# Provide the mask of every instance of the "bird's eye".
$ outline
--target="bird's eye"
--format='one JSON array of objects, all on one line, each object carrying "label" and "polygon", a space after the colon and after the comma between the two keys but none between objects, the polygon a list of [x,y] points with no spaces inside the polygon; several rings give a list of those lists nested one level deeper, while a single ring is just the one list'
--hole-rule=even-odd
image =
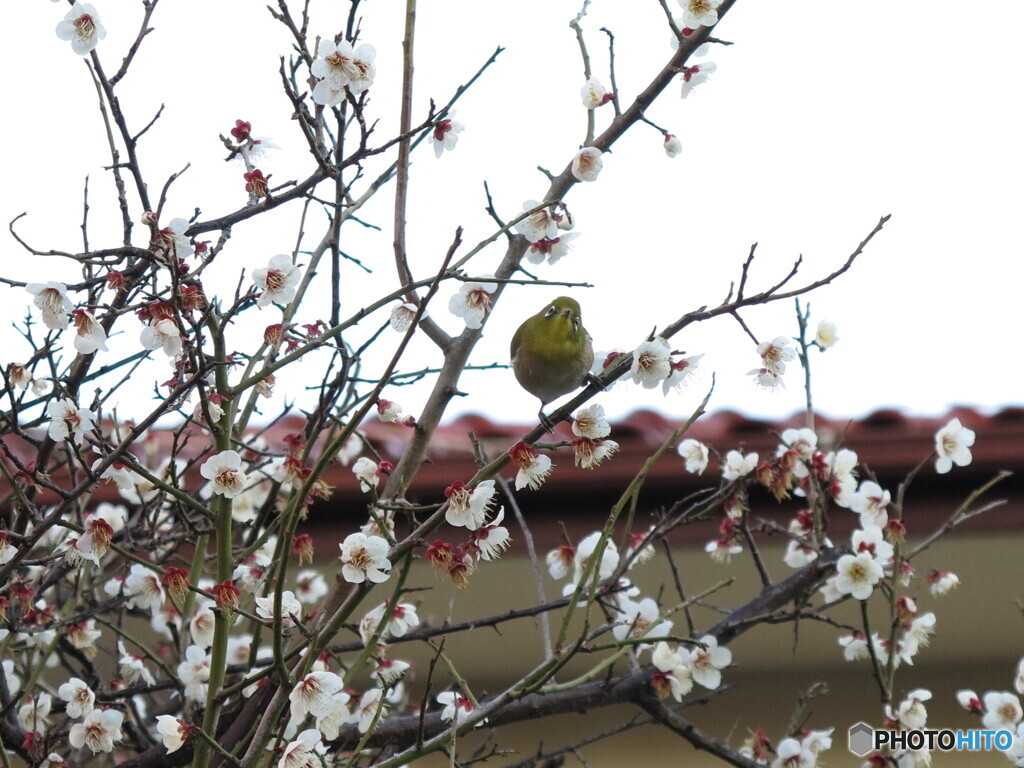
[{"label": "bird's eye", "polygon": [[573,319],[573,324],[574,332],[578,331],[580,326],[580,323],[579,318],[575,317]]},{"label": "bird's eye", "polygon": [[556,305],[551,305],[545,313],[545,317],[551,317],[555,315],[557,311]]}]

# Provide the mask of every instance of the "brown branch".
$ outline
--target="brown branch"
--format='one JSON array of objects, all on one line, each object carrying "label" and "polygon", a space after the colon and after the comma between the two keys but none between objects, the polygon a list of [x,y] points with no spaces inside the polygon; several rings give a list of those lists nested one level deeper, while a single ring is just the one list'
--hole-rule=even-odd
[{"label": "brown branch", "polygon": [[150,20],[157,4],[160,0],[143,0],[144,13],[139,32],[134,42],[133,42],[118,71],[110,80],[110,85],[115,86],[126,74],[128,69],[139,49],[143,40],[153,29],[148,26]]}]

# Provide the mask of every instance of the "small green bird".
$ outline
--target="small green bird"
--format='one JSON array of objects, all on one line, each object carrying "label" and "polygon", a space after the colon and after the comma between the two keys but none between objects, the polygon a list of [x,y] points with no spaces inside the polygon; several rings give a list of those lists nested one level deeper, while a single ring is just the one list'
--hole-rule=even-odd
[{"label": "small green bird", "polygon": [[545,406],[555,399],[580,387],[588,376],[594,357],[591,337],[582,324],[580,307],[577,301],[568,297],[559,297],[528,319],[518,329],[511,340],[511,362],[516,377],[523,388],[540,399],[539,420],[550,430],[553,426],[543,412]]}]

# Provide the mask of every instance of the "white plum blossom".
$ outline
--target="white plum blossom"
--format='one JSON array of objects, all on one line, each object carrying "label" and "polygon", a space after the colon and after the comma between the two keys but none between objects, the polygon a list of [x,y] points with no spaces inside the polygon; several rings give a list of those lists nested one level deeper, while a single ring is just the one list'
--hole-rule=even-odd
[{"label": "white plum blossom", "polygon": [[814,754],[831,749],[832,745],[832,735],[835,728],[830,728],[826,730],[811,730],[804,732],[801,742],[804,748],[809,750]]},{"label": "white plum blossom", "polygon": [[93,709],[82,722],[74,724],[68,733],[68,742],[75,748],[86,746],[94,753],[105,752],[112,752],[114,741],[118,741],[122,738],[121,727],[123,720],[123,714],[119,711],[111,709],[103,710]]},{"label": "white plum blossom", "polygon": [[799,458],[805,461],[811,460],[816,449],[818,438],[814,431],[808,428],[791,428],[783,431],[781,435],[783,446],[779,446],[777,455],[781,456],[788,450],[794,451]]},{"label": "white plum blossom", "polygon": [[619,444],[615,441],[608,439],[600,439],[596,440],[586,437],[580,437],[573,441],[574,459],[576,465],[584,469],[593,469],[612,456],[619,450]]},{"label": "white plum blossom", "polygon": [[841,557],[837,564],[837,577],[835,585],[841,594],[849,594],[857,600],[866,600],[871,594],[875,585],[881,580],[884,574],[882,567],[870,552],[862,551],[856,554],[848,554]]},{"label": "white plum blossom", "polygon": [[146,349],[151,350],[161,346],[164,352],[168,357],[177,358],[181,353],[183,344],[180,330],[177,324],[170,318],[162,318],[145,325],[140,337],[140,344]]},{"label": "white plum blossom", "polygon": [[792,568],[799,568],[804,566],[817,559],[818,554],[814,549],[795,539],[790,539],[787,543],[787,548],[783,560],[786,565]]},{"label": "white plum blossom", "polygon": [[277,768],[319,768],[323,763],[319,756],[327,752],[322,742],[322,734],[318,729],[312,728],[300,732],[295,740],[288,743],[285,747]]},{"label": "white plum blossom", "polygon": [[355,711],[352,715],[352,721],[357,723],[360,733],[368,732],[376,719],[385,717],[387,709],[387,701],[383,699],[383,688],[371,688],[364,693]]},{"label": "white plum blossom", "polygon": [[818,323],[818,325],[813,342],[822,350],[829,348],[837,342],[837,326],[833,323],[823,320]]},{"label": "white plum blossom", "polygon": [[854,531],[851,537],[851,551],[855,554],[862,552],[867,552],[883,567],[890,561],[893,555],[893,546],[884,537],[882,529],[877,526],[871,525]]},{"label": "white plum blossom", "polygon": [[679,443],[677,450],[678,455],[684,459],[686,471],[691,473],[702,474],[709,462],[709,450],[707,446],[699,440],[688,438]]},{"label": "white plum blossom", "polygon": [[985,712],[982,718],[982,724],[985,729],[994,730],[1009,729],[1014,728],[1021,721],[1024,716],[1019,698],[1015,695],[1007,691],[998,692],[990,691],[983,695],[983,704]]},{"label": "white plum blossom", "polygon": [[678,136],[669,133],[665,133],[663,147],[665,152],[668,157],[673,158],[679,155],[682,151],[682,143]]},{"label": "white plum blossom", "polygon": [[[105,481],[112,482],[117,486],[120,491],[127,491],[133,488],[136,476],[134,472],[119,462],[115,461],[100,473],[100,478]],[[94,472],[103,459],[99,458],[93,463],[92,468]]]},{"label": "white plum blossom", "polygon": [[320,600],[328,591],[328,587],[323,575],[317,571],[308,569],[299,572],[296,577],[295,597],[301,602],[307,604],[314,604]]},{"label": "white plum blossom", "polygon": [[789,340],[784,337],[777,337],[770,342],[762,342],[757,347],[757,352],[761,359],[761,367],[749,371],[747,375],[754,375],[758,384],[766,389],[774,389],[782,384],[782,377],[786,369],[786,362],[793,360],[796,355],[795,350],[789,347]]},{"label": "white plum blossom", "polygon": [[595,147],[583,147],[574,157],[571,166],[571,172],[576,179],[582,182],[589,182],[596,181],[603,166],[602,151]]},{"label": "white plum blossom", "polygon": [[71,9],[56,27],[56,34],[62,40],[71,41],[73,52],[83,56],[95,49],[98,44],[106,35],[106,30],[102,24],[95,8],[92,4],[75,2]]},{"label": "white plum blossom", "polygon": [[576,412],[572,425],[572,430],[575,435],[597,440],[607,437],[612,430],[606,418],[603,406],[595,403]]},{"label": "white plum blossom", "polygon": [[388,611],[388,605],[386,602],[380,604],[366,613],[361,620],[358,626],[358,630],[363,643],[368,646],[374,638],[374,635],[378,635],[378,639],[383,638],[387,633],[388,628],[386,619]]},{"label": "white plum blossom", "polygon": [[384,399],[379,399],[377,403],[378,418],[383,422],[388,423],[394,423],[398,421],[403,411],[402,406],[395,402]]},{"label": "white plum blossom", "polygon": [[489,561],[498,559],[511,542],[511,538],[507,529],[500,524],[504,517],[504,508],[501,507],[493,520],[478,530],[475,535],[475,542],[479,550],[481,560]]},{"label": "white plum blossom", "polygon": [[520,441],[513,446],[508,452],[512,466],[518,470],[516,477],[516,490],[525,487],[535,490],[541,487],[552,470],[554,466],[549,456],[540,453],[533,445]]},{"label": "white plum blossom", "polygon": [[633,382],[641,385],[647,389],[654,389],[671,374],[671,348],[666,339],[657,336],[654,340],[644,342],[634,350],[631,371]]},{"label": "white plum blossom", "polygon": [[457,144],[460,133],[465,129],[464,125],[460,122],[452,119],[455,113],[452,109],[446,116],[435,123],[430,135],[436,157],[440,158],[446,150],[453,151]]},{"label": "white plum blossom", "polygon": [[609,102],[611,98],[604,86],[597,77],[591,76],[581,89],[581,99],[584,107],[589,110],[593,110]]},{"label": "white plum blossom", "polygon": [[856,470],[858,459],[857,453],[849,449],[842,449],[835,453],[829,453],[825,458],[825,464],[831,469],[831,480],[829,490],[838,505],[848,507],[857,487]]},{"label": "white plum blossom", "polygon": [[399,333],[403,333],[407,331],[412,323],[418,308],[414,303],[407,302],[394,307],[391,312],[389,319],[389,323],[392,329]]},{"label": "white plum blossom", "polygon": [[579,232],[567,232],[553,238],[546,238],[531,243],[526,252],[526,257],[531,263],[540,264],[547,260],[547,264],[555,264],[569,252],[572,241],[579,237]]},{"label": "white plum blossom", "polygon": [[94,425],[92,412],[84,408],[80,408],[69,398],[50,400],[47,406],[47,414],[51,419],[48,429],[48,434],[51,439],[58,442],[70,439],[74,442],[80,444],[85,434],[93,429]]},{"label": "white plum blossom", "polygon": [[37,697],[29,696],[24,699],[24,703],[18,708],[17,719],[19,726],[25,731],[32,733],[46,733],[50,724],[49,716],[52,704],[52,699],[50,694],[44,692]]},{"label": "white plum blossom", "polygon": [[573,566],[576,553],[576,548],[567,545],[563,545],[548,552],[545,559],[551,578],[558,580],[565,578],[569,575],[569,569]]},{"label": "white plum blossom", "polygon": [[713,62],[709,61],[705,61],[683,69],[683,80],[681,90],[681,98],[686,98],[699,86],[706,82],[712,73],[717,70],[717,65]]},{"label": "white plum blossom", "polygon": [[[553,213],[550,207],[541,207],[515,224],[515,230],[524,236],[531,242],[535,242],[547,239],[553,239],[559,237],[559,220]],[[523,203],[524,212],[538,208],[542,204],[535,200],[528,200]]]},{"label": "white plum blossom", "polygon": [[346,90],[356,96],[372,85],[376,70],[374,62],[376,52],[372,45],[362,44],[354,50],[351,44],[345,40],[335,43],[330,38],[320,41],[318,49],[318,57],[311,66],[311,72],[319,81],[313,89],[312,96],[314,102],[327,106],[333,106],[340,103],[345,97]]},{"label": "white plum blossom", "polygon": [[286,306],[294,299],[297,286],[301,278],[301,270],[292,262],[291,257],[286,254],[278,254],[271,258],[267,267],[254,270],[252,275],[254,283],[263,290],[257,302],[258,307],[263,307],[273,303]]},{"label": "white plum blossom", "polygon": [[[577,584],[583,577],[586,570],[595,554],[596,549],[601,538],[601,532],[595,531],[581,540],[575,552],[573,561],[574,567],[573,582]],[[605,541],[598,570],[598,578],[603,579],[609,577],[619,565],[619,555],[613,542],[609,539]]]},{"label": "white plum blossom", "polygon": [[927,711],[923,702],[930,700],[933,696],[928,689],[916,689],[909,692],[906,699],[900,703],[896,713],[897,719],[906,729],[917,730],[923,729],[927,721]]},{"label": "white plum blossom", "polygon": [[936,618],[934,613],[926,612],[914,618],[906,629],[902,641],[902,649],[901,654],[905,662],[911,663],[914,656],[919,652],[920,648],[925,647],[929,644],[931,636],[935,631]]},{"label": "white plum blossom", "polygon": [[815,753],[803,745],[801,741],[790,737],[779,742],[776,748],[776,758],[771,764],[771,768],[815,768],[817,761]]},{"label": "white plum blossom", "polygon": [[159,231],[159,237],[157,241],[157,247],[170,256],[180,259],[193,255],[195,250],[190,239],[186,233],[189,226],[188,219],[178,217],[171,220],[167,226]]},{"label": "white plum blossom", "polygon": [[210,648],[213,642],[215,627],[215,616],[213,611],[211,605],[207,604],[197,608],[195,614],[189,623],[190,635],[193,643],[203,649]]},{"label": "white plum blossom", "polygon": [[872,481],[863,481],[856,493],[852,494],[849,498],[849,506],[850,510],[860,515],[860,523],[862,527],[875,526],[881,528],[885,526],[888,520],[887,507],[891,500],[890,492],[882,489],[878,484]]},{"label": "white plum blossom", "polygon": [[[943,596],[957,587],[960,581],[958,576],[954,573],[946,571],[939,571],[935,570],[929,574],[927,579],[929,583],[931,594],[936,597]],[[1021,693],[1024,693],[1022,689]]]},{"label": "white plum blossom", "polygon": [[332,703],[330,712],[326,715],[316,719],[316,728],[324,737],[330,741],[337,739],[341,727],[349,722],[351,716],[348,705],[351,698],[349,694],[343,691],[339,691],[332,696]]},{"label": "white plum blossom", "polygon": [[948,473],[954,464],[959,467],[968,466],[972,460],[970,448],[974,444],[976,435],[974,431],[963,427],[959,419],[954,418],[935,434],[935,440],[936,452],[938,457],[935,463],[936,472],[942,474]]},{"label": "white plum blossom", "polygon": [[653,665],[662,673],[669,684],[672,697],[678,702],[692,690],[693,682],[690,655],[683,656],[677,651],[672,651],[667,642],[661,641],[655,645],[651,660]]},{"label": "white plum blossom", "polygon": [[[2,670],[8,690],[13,694],[17,693],[20,688],[21,682],[20,678],[15,673],[15,665],[13,660],[5,658],[2,662]],[[82,683],[83,687],[86,684]]]},{"label": "white plum blossom", "polygon": [[[644,598],[638,602],[622,598],[619,605],[619,613],[612,627],[613,636],[621,642],[627,638],[640,638],[648,636],[655,638],[663,638],[671,632],[673,622],[669,620],[662,620],[657,603],[651,598]],[[647,648],[648,644],[640,644],[639,649]]]},{"label": "white plum blossom", "polygon": [[472,531],[476,530],[486,523],[487,514],[491,507],[496,492],[494,480],[484,480],[477,484],[471,491],[460,481],[445,489],[445,494],[448,499],[449,505],[445,515],[446,521],[451,525],[458,527],[464,527]]},{"label": "white plum blossom", "polygon": [[374,583],[386,582],[390,576],[391,562],[387,559],[388,545],[386,540],[377,536],[368,536],[361,532],[350,533],[340,545],[342,565],[342,576],[347,582],[358,584],[367,581]]},{"label": "white plum blossom", "polygon": [[14,558],[17,552],[17,548],[10,543],[9,538],[6,532],[0,532],[0,565],[5,564]]},{"label": "white plum blossom", "polygon": [[521,459],[517,462],[513,462],[519,468],[515,480],[515,487],[517,491],[526,488],[536,490],[541,487],[554,467],[552,460],[547,454],[537,452],[531,453],[520,451],[516,453]]},{"label": "white plum blossom", "polygon": [[360,490],[365,493],[377,487],[380,477],[378,464],[368,457],[360,457],[353,465],[352,472],[360,482]]},{"label": "white plum blossom", "polygon": [[667,396],[670,390],[675,389],[681,389],[688,379],[693,375],[699,366],[700,360],[705,356],[701,353],[676,360],[670,360],[670,373],[662,383],[662,387],[663,395]]},{"label": "white plum blossom", "polygon": [[844,659],[848,661],[864,660],[870,658],[870,652],[867,639],[863,634],[858,632],[854,634],[841,637],[838,640],[839,645],[843,647]]},{"label": "white plum blossom", "polygon": [[308,714],[316,718],[326,717],[331,713],[334,707],[334,695],[342,691],[344,687],[344,682],[337,674],[327,671],[315,671],[307,674],[298,681],[289,695],[291,717],[297,722],[301,722]]},{"label": "white plum blossom", "polygon": [[71,646],[81,651],[87,658],[94,658],[97,653],[95,643],[102,635],[102,631],[95,629],[95,620],[89,619],[85,621],[70,625],[67,630],[65,637]]},{"label": "white plum blossom", "polygon": [[745,456],[736,450],[731,450],[727,453],[725,463],[722,469],[722,475],[724,480],[729,481],[734,481],[752,472],[757,466],[759,457],[757,453],[748,453]]},{"label": "white plum blossom", "polygon": [[129,685],[141,682],[151,686],[155,683],[155,678],[146,666],[143,656],[127,653],[122,642],[118,640],[118,646],[121,656],[118,661],[118,673]]},{"label": "white plum blossom", "polygon": [[732,660],[732,653],[729,649],[719,646],[716,638],[710,635],[706,635],[699,640],[703,647],[697,646],[690,653],[690,657],[693,680],[705,688],[712,689],[718,688],[721,682],[721,670],[729,666]]},{"label": "white plum blossom", "polygon": [[918,750],[910,749],[901,750],[896,752],[898,768],[931,768],[933,762],[931,752],[926,743],[923,748]]},{"label": "white plum blossom", "polygon": [[197,645],[190,645],[185,650],[184,659],[178,666],[177,671],[179,680],[184,686],[184,695],[187,700],[195,702],[205,702],[207,697],[211,660],[205,650]]},{"label": "white plum blossom", "polygon": [[128,600],[128,607],[144,610],[148,609],[154,617],[162,608],[165,596],[164,588],[157,573],[137,563],[131,566],[129,573],[123,584],[124,593]]},{"label": "white plum blossom", "polygon": [[73,321],[77,332],[73,342],[76,350],[83,355],[92,354],[97,351],[107,351],[106,343],[106,334],[102,326],[91,313],[83,309],[76,309],[72,311]]},{"label": "white plum blossom", "polygon": [[454,722],[455,725],[459,725],[473,710],[473,706],[472,701],[460,693],[451,691],[446,691],[437,695],[436,701],[445,706],[440,717],[445,722]]},{"label": "white plum blossom", "polygon": [[24,391],[33,383],[33,378],[30,371],[24,365],[16,364],[11,364],[8,368],[8,375],[12,384]]},{"label": "white plum blossom", "polygon": [[957,691],[955,695],[958,702],[962,708],[975,714],[982,714],[983,708],[980,699],[975,691],[970,689],[962,689]]},{"label": "white plum blossom", "polygon": [[229,498],[233,498],[241,493],[247,482],[247,477],[242,468],[241,454],[231,449],[222,451],[206,460],[200,468],[200,474],[210,482],[212,492]]},{"label": "white plum blossom", "polygon": [[402,637],[411,629],[418,627],[420,622],[415,606],[409,603],[400,603],[391,609],[385,629],[388,634],[392,637]]},{"label": "white plum blossom", "polygon": [[95,694],[84,681],[76,677],[72,677],[69,681],[61,685],[58,690],[58,696],[67,703],[65,711],[68,716],[73,719],[81,718],[93,711],[95,700]]},{"label": "white plum blossom", "polygon": [[69,324],[68,316],[75,307],[67,295],[67,287],[62,283],[51,281],[44,284],[40,283],[28,283],[25,289],[35,297],[33,301],[36,307],[40,309],[43,321],[47,328],[54,330],[62,330],[67,328]]},{"label": "white plum blossom", "polygon": [[786,368],[785,363],[795,359],[796,354],[794,349],[789,346],[790,340],[784,337],[777,337],[770,342],[762,342],[757,347],[757,353],[762,357],[762,366],[775,370],[781,374],[785,372]]},{"label": "white plum blossom", "polygon": [[253,636],[247,633],[240,635],[234,635],[228,638],[227,651],[228,664],[242,664],[247,663],[252,649]]},{"label": "white plum blossom", "polygon": [[[293,591],[286,590],[281,593],[281,626],[285,628],[293,627],[295,623],[294,617],[301,616],[302,610],[301,604],[295,597]],[[263,619],[270,620],[275,619],[275,595],[271,595],[256,598],[256,615]]]},{"label": "white plum blossom", "polygon": [[472,329],[480,329],[484,319],[490,309],[493,295],[497,289],[497,283],[486,280],[493,275],[484,275],[482,281],[466,281],[460,288],[459,292],[450,298],[449,311],[454,315],[463,319],[467,328]]},{"label": "white plum blossom", "polygon": [[157,730],[166,749],[168,754],[175,752],[183,746],[186,740],[188,733],[187,725],[184,721],[177,718],[172,715],[160,715],[156,717],[157,723]]},{"label": "white plum blossom", "polygon": [[706,543],[705,550],[716,562],[724,564],[730,563],[732,556],[738,554],[743,551],[742,547],[731,538],[718,538],[710,541]]},{"label": "white plum blossom", "polygon": [[700,27],[711,27],[718,23],[718,8],[723,0],[680,0],[680,4],[683,10],[683,27],[696,30]]}]

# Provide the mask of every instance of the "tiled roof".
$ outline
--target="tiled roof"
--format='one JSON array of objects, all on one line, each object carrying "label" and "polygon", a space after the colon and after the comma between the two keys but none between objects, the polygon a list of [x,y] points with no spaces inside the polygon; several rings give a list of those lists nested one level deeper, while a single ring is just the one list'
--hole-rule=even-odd
[{"label": "tiled roof", "polygon": [[[955,408],[940,417],[908,416],[894,409],[881,409],[857,420],[815,416],[819,444],[825,451],[840,446],[852,448],[884,487],[894,490],[904,475],[932,451],[935,431],[954,416],[977,433],[971,465],[939,476],[929,467],[917,478],[910,503],[942,512],[1001,469],[1018,473],[1003,483],[995,494],[1020,500],[1024,491],[1024,408],[1007,406],[989,415],[970,408]],[[551,453],[556,467],[541,490],[521,494],[520,503],[525,507],[545,506],[567,519],[585,517],[593,527],[595,514],[609,507],[651,454],[685,421],[640,409],[612,424],[611,438],[620,443],[619,453],[596,469],[584,470],[574,467],[570,448],[560,448]],[[409,499],[424,504],[443,500],[442,490],[456,480],[468,480],[475,472],[472,444],[468,436],[471,432],[490,458],[504,452],[535,426],[531,424],[503,424],[480,414],[466,414],[438,428],[428,452],[428,458],[410,488]],[[765,455],[775,451],[777,435],[787,428],[804,426],[806,414],[798,413],[783,421],[764,421],[726,410],[705,415],[692,425],[686,436],[697,438],[723,453],[738,447]],[[682,460],[672,451],[652,468],[643,488],[643,506],[652,509],[719,481],[715,460],[701,477],[685,472]],[[323,479],[335,488],[333,498],[313,508],[310,524],[342,521],[350,527],[354,516],[364,517],[367,502],[349,468],[334,464]],[[412,434],[409,427],[381,422],[372,417],[361,428],[385,459],[397,460]],[[284,450],[283,436],[303,429],[302,417],[283,418],[263,433],[269,451]],[[1024,530],[1019,502],[978,521],[977,528],[1012,526]],[[96,488],[94,501],[117,500],[116,488],[103,483]],[[169,449],[170,433],[154,432],[148,439],[156,443],[156,454]],[[573,439],[569,425],[562,423],[545,442]],[[27,457],[19,440],[6,439],[13,451]],[[194,466],[186,482],[197,487],[202,483]],[[792,515],[793,504],[780,510]],[[63,484],[59,473],[53,480]]]}]

